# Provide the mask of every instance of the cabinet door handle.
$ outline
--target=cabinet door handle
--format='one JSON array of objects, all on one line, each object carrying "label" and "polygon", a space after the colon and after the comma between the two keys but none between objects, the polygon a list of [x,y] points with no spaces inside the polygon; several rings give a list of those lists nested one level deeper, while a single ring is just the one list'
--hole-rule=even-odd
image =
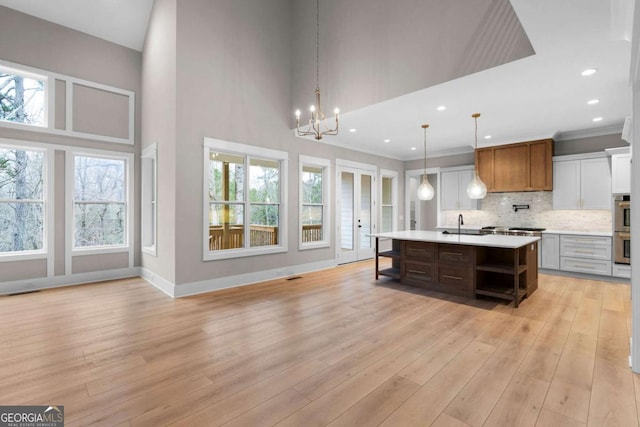
[{"label": "cabinet door handle", "polygon": [[427,273],[424,271],[409,269],[408,272],[410,273],[422,275],[426,275]]},{"label": "cabinet door handle", "polygon": [[592,255],[595,253],[593,251],[585,250],[574,250],[575,253],[583,254],[587,254]]},{"label": "cabinet door handle", "polygon": [[464,254],[456,252],[451,252],[443,251],[442,253],[444,256],[444,254],[457,256],[461,256]]},{"label": "cabinet door handle", "polygon": [[463,279],[462,277],[447,275],[443,274],[444,279],[445,278],[457,280],[461,280]]},{"label": "cabinet door handle", "polygon": [[414,249],[412,248],[408,250],[411,252],[426,252],[426,250],[424,249]]},{"label": "cabinet door handle", "polygon": [[589,265],[576,264],[575,267],[586,269],[593,270],[594,268],[593,266]]}]

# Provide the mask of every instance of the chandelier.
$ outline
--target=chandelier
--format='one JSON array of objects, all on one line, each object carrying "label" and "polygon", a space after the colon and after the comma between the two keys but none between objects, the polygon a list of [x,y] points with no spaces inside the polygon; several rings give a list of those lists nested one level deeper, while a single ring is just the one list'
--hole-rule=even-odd
[{"label": "chandelier", "polygon": [[300,118],[301,114],[300,110],[296,110],[295,115],[296,116],[297,136],[306,136],[313,135],[316,140],[321,140],[324,135],[337,135],[339,123],[339,108],[334,108],[335,122],[335,127],[331,128],[326,124],[326,117],[322,110],[321,105],[319,82],[319,0],[316,0],[316,77],[315,104],[310,106],[310,118],[307,125],[302,128],[300,126]]},{"label": "chandelier", "polygon": [[426,131],[429,126],[428,124],[423,124],[422,127],[424,130],[424,172],[422,182],[418,188],[418,196],[419,200],[431,200],[434,196],[434,189],[428,180],[427,173],[426,133]]},{"label": "chandelier", "polygon": [[469,184],[467,188],[467,194],[470,199],[482,199],[486,196],[487,192],[487,187],[479,177],[477,163],[478,165],[477,156],[477,118],[480,117],[480,113],[475,113],[471,115],[475,121],[475,139],[474,152],[475,156],[474,169],[474,176],[472,180]]}]

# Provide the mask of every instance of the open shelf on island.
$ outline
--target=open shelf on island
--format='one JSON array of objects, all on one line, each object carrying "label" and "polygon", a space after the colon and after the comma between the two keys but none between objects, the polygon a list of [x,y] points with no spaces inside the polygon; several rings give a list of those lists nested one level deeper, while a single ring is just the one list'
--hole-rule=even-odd
[{"label": "open shelf on island", "polygon": [[[514,288],[509,288],[497,287],[493,288],[489,287],[483,288],[476,288],[476,295],[481,295],[503,299],[511,301],[514,300]],[[518,301],[521,301],[527,294],[526,289],[520,288],[518,291]]]},{"label": "open shelf on island", "polygon": [[391,267],[393,268],[388,268],[377,271],[379,275],[393,278],[399,280],[401,277],[401,272],[399,268],[395,268]]},{"label": "open shelf on island", "polygon": [[394,258],[398,258],[401,256],[401,252],[398,250],[388,250],[390,251],[379,252],[378,256],[385,257]]},{"label": "open shelf on island", "polygon": [[[476,266],[476,270],[492,272],[498,273],[509,274],[514,274],[514,268],[513,264],[508,265],[506,264],[480,264]],[[522,272],[526,271],[527,265],[518,265],[518,274],[522,273]]]}]

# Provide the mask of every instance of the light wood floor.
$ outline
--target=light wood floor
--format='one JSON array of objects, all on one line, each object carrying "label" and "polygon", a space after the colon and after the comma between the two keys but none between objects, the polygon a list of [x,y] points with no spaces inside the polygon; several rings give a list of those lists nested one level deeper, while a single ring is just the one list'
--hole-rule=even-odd
[{"label": "light wood floor", "polygon": [[629,285],[625,285],[541,275],[539,290],[517,309],[493,301],[472,301],[416,290],[385,281],[375,283],[373,262],[364,262],[311,274],[292,281],[282,280],[173,301],[138,278],[0,298],[0,404],[64,404],[67,425],[73,425],[290,426],[409,426],[637,426],[640,403],[640,380],[628,367],[630,319]]}]

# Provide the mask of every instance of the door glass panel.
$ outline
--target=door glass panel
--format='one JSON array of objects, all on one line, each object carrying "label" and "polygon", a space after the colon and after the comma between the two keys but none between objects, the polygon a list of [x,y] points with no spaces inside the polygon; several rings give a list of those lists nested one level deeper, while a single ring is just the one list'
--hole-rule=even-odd
[{"label": "door glass panel", "polygon": [[342,172],[341,177],[341,229],[341,249],[344,251],[349,251],[354,249],[354,225],[353,221],[354,213],[354,173]]},{"label": "door glass panel", "polygon": [[372,248],[371,239],[367,235],[371,234],[372,215],[373,211],[372,206],[372,176],[361,174],[360,205],[359,232],[360,248]]}]

